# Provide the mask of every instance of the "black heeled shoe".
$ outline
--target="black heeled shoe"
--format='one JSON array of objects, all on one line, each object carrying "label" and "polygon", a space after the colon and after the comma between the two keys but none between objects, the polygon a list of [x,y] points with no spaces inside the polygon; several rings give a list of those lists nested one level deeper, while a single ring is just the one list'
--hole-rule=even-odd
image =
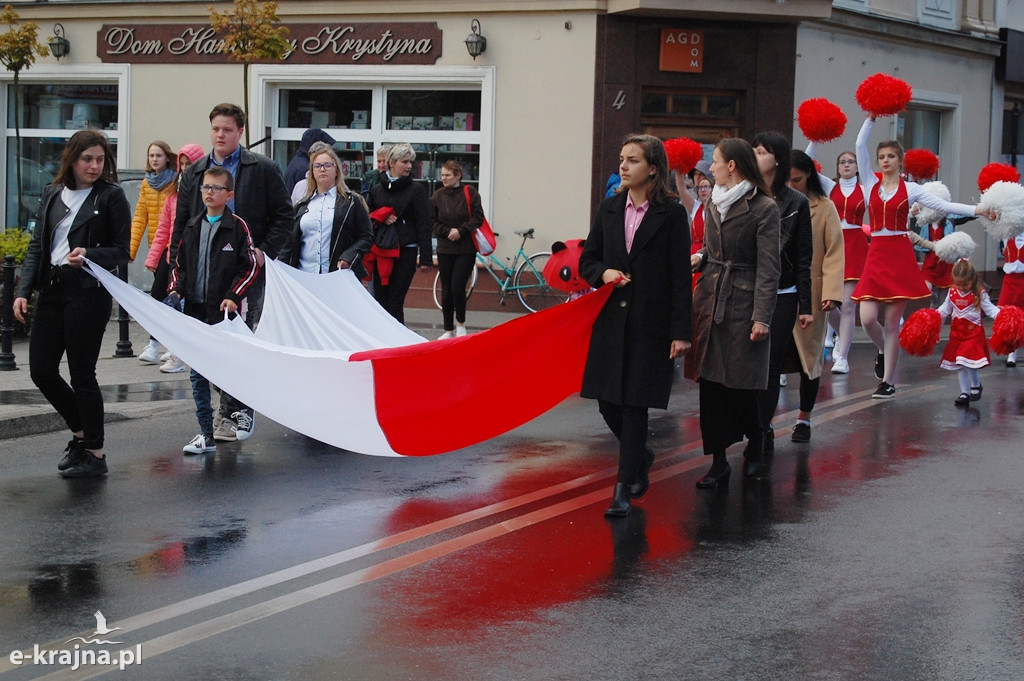
[{"label": "black heeled shoe", "polygon": [[630,497],[627,487],[624,483],[617,483],[614,488],[612,501],[609,507],[605,510],[604,517],[625,517],[629,515],[631,510]]},{"label": "black heeled shoe", "polygon": [[745,478],[754,478],[759,476],[765,468],[763,461],[759,460],[756,461],[752,460],[744,460],[743,474]]},{"label": "black heeled shoe", "polygon": [[696,482],[697,489],[714,489],[718,487],[724,487],[728,486],[729,481],[731,474],[731,468],[727,463],[724,470],[716,475],[712,475],[710,472]]},{"label": "black heeled shoe", "polygon": [[631,497],[635,499],[641,498],[648,490],[650,485],[649,477],[649,473],[654,461],[654,453],[650,448],[646,448],[644,460],[641,466],[638,481],[629,485],[628,490]]}]

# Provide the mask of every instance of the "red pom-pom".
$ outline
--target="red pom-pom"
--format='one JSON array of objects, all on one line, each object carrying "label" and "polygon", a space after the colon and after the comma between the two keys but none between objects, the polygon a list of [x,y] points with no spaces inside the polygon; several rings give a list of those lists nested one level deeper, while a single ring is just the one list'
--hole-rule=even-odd
[{"label": "red pom-pom", "polygon": [[989,344],[996,354],[1005,355],[1018,349],[1024,345],[1024,311],[1019,307],[1011,305],[1001,307],[998,315],[993,324],[993,333]]},{"label": "red pom-pom", "polygon": [[863,110],[874,116],[880,116],[896,114],[904,110],[912,97],[912,89],[906,81],[881,73],[876,73],[863,81],[858,87],[855,94],[856,100]]},{"label": "red pom-pom", "polygon": [[837,105],[824,98],[813,98],[805,101],[798,107],[798,124],[805,137],[809,140],[815,142],[828,142],[840,137],[844,133],[847,122],[847,117]]},{"label": "red pom-pom", "polygon": [[927,180],[935,176],[939,170],[940,164],[939,158],[932,152],[926,149],[910,149],[905,152],[904,159],[904,167],[907,173],[913,176],[916,181]]},{"label": "red pom-pom", "polygon": [[664,142],[670,170],[687,173],[695,167],[698,161],[702,159],[704,154],[702,146],[696,141],[684,137],[666,140]]},{"label": "red pom-pom", "polygon": [[920,356],[927,356],[931,354],[939,340],[941,325],[941,317],[937,310],[929,308],[923,308],[913,313],[906,319],[899,336],[901,347],[911,355]]},{"label": "red pom-pom", "polygon": [[998,181],[1005,181],[1013,183],[1018,183],[1022,177],[1015,167],[1008,164],[998,163],[990,163],[983,167],[979,173],[978,180],[978,186],[981,192],[985,192],[993,184]]}]

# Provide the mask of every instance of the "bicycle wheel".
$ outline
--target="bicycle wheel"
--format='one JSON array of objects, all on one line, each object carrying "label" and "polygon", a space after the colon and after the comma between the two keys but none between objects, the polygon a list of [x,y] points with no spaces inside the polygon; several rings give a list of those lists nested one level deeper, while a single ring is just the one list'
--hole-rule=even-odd
[{"label": "bicycle wheel", "polygon": [[[442,309],[441,298],[441,291],[440,272],[435,277],[433,288],[433,297],[435,304],[438,309]],[[478,268],[475,264],[467,282],[466,289],[466,297],[468,302],[477,281],[478,272]]]},{"label": "bicycle wheel", "polygon": [[515,275],[513,284],[520,302],[528,311],[533,312],[546,309],[567,301],[568,296],[564,293],[547,285],[542,275],[544,267],[550,257],[551,253],[538,253],[531,256],[521,264]]}]

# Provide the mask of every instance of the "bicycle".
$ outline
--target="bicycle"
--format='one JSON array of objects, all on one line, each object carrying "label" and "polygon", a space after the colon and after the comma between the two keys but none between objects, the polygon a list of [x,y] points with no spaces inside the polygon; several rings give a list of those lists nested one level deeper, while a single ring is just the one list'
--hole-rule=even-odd
[{"label": "bicycle", "polygon": [[[466,287],[466,296],[468,300],[477,282],[478,273],[482,269],[489,274],[495,281],[499,288],[499,304],[504,306],[506,296],[514,292],[525,309],[532,313],[567,301],[567,295],[547,285],[542,274],[544,267],[551,255],[550,252],[542,252],[527,256],[524,250],[526,240],[534,238],[534,228],[524,231],[515,231],[516,236],[522,236],[522,242],[511,263],[507,264],[491,254],[486,257],[476,253],[477,265],[473,270]],[[436,306],[441,310],[441,293],[440,272],[435,276],[433,295]],[[496,270],[504,273],[504,279],[500,278]]]}]

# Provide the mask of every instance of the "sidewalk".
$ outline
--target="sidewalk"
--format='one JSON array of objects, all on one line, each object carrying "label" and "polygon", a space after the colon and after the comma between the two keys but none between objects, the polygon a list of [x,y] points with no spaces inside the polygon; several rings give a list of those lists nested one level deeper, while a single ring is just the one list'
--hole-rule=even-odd
[{"label": "sidewalk", "polygon": [[[175,374],[160,373],[159,366],[142,363],[136,358],[148,342],[149,334],[133,320],[128,325],[133,356],[125,358],[114,357],[120,333],[115,315],[107,327],[97,367],[97,376],[104,395],[106,423],[161,413],[191,413],[194,409],[188,371]],[[35,387],[30,378],[28,363],[28,340],[17,338],[12,347],[18,369],[14,371],[0,371],[0,440],[65,429],[64,423]],[[440,309],[406,308],[407,327],[432,341],[443,332]],[[467,313],[467,327],[471,333],[487,329],[519,316],[514,313],[471,311]],[[67,377],[66,362],[61,371]]]}]

